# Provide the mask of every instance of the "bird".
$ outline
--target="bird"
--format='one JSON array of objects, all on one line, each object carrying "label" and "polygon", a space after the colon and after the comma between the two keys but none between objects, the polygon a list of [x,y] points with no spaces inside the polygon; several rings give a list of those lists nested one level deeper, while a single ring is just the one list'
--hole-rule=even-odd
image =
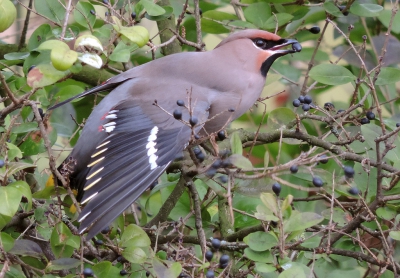
[{"label": "bird", "polygon": [[74,99],[105,91],[110,92],[93,110],[88,118],[77,142],[70,154],[59,167],[68,178],[71,188],[78,189],[77,200],[84,206],[78,218],[80,235],[87,232],[86,239],[92,238],[106,227],[135,201],[151,185],[156,181],[178,154],[182,153],[194,136],[208,136],[224,129],[227,125],[250,109],[260,96],[264,86],[268,71],[275,60],[281,56],[302,51],[302,46],[294,39],[284,39],[277,35],[263,30],[247,29],[231,34],[221,41],[213,50],[201,52],[185,52],[169,55],[130,69],[113,77],[101,84],[49,108],[54,109]]}]

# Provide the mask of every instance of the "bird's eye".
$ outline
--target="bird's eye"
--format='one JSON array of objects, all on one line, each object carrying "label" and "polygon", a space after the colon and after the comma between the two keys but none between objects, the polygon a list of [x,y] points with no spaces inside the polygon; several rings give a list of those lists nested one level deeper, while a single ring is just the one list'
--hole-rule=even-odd
[{"label": "bird's eye", "polygon": [[267,42],[265,40],[261,39],[256,39],[255,41],[255,45],[260,48],[265,49],[265,48],[267,44]]}]

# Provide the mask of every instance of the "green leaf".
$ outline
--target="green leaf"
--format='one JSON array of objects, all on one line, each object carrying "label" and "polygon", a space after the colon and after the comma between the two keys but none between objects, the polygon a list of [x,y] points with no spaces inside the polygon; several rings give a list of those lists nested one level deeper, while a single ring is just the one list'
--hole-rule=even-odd
[{"label": "green leaf", "polygon": [[38,47],[41,43],[45,41],[49,33],[50,35],[51,33],[51,28],[49,24],[45,24],[41,25],[34,31],[30,37],[28,42],[27,47],[29,51],[32,51]]},{"label": "green leaf", "polygon": [[121,237],[121,241],[120,243],[122,247],[146,247],[150,246],[151,242],[149,237],[148,236],[143,230],[142,228],[134,224],[129,224],[125,229]]},{"label": "green leaf", "polygon": [[2,232],[1,231],[0,238],[1,242],[1,246],[2,246],[5,252],[9,252],[13,247],[15,242],[14,238],[11,237],[8,233]]},{"label": "green leaf", "polygon": [[384,206],[386,207],[381,207],[377,209],[376,213],[378,217],[379,217],[386,220],[391,220],[395,218],[397,214],[396,210],[391,208],[392,207]]},{"label": "green leaf", "polygon": [[64,270],[75,268],[79,266],[81,261],[73,258],[62,258],[60,259],[54,260],[49,262],[46,268],[47,271],[51,271]]},{"label": "green leaf", "polygon": [[333,64],[323,64],[316,66],[311,69],[309,75],[311,77],[315,80],[321,83],[329,85],[340,85],[348,83],[355,80],[356,78],[349,70],[342,66],[337,65]]},{"label": "green leaf", "polygon": [[270,251],[263,251],[259,252],[255,251],[250,248],[246,248],[244,251],[244,253],[248,259],[252,260],[256,262],[267,263],[271,263],[273,262],[273,258]]},{"label": "green leaf", "polygon": [[13,52],[11,53],[7,53],[4,55],[4,59],[9,60],[23,60],[27,58],[30,54],[29,52]]},{"label": "green leaf", "polygon": [[[53,97],[59,102],[61,102],[79,94],[83,92],[85,90],[81,87],[76,85],[68,85],[66,86],[61,88],[60,91]],[[78,101],[81,99],[77,99],[73,101]]]},{"label": "green leaf", "polygon": [[12,131],[13,133],[18,134],[24,133],[32,131],[38,130],[38,124],[35,122],[29,122],[25,123],[22,123],[18,125],[13,126]]},{"label": "green leaf", "polygon": [[152,16],[147,13],[145,15],[146,18],[153,21],[160,21],[169,18],[173,13],[173,7],[169,6],[164,6],[162,7],[165,11],[165,13],[161,15],[157,16]]},{"label": "green leaf", "polygon": [[116,267],[111,264],[112,263],[108,261],[104,261],[97,264],[92,268],[97,278],[105,278],[116,277],[120,277],[120,270]]},{"label": "green leaf", "polygon": [[9,251],[11,254],[23,256],[29,256],[33,257],[40,258],[43,256],[43,251],[39,245],[35,242],[30,240],[22,239],[18,239],[16,240],[15,240],[13,248]]},{"label": "green leaf", "polygon": [[393,239],[397,241],[400,241],[400,231],[390,231],[389,234],[389,236]]},{"label": "green leaf", "polygon": [[[28,163],[20,162],[13,162],[13,161],[8,163],[8,175],[10,176],[24,169],[31,168],[36,168],[36,166],[32,164]],[[5,177],[1,175],[0,173],[0,177]]]},{"label": "green leaf", "polygon": [[127,62],[130,60],[131,52],[137,49],[138,47],[136,44],[132,45],[126,45],[124,42],[120,41],[112,53],[109,57],[110,60],[116,62]]},{"label": "green leaf", "polygon": [[153,268],[156,273],[157,277],[170,278],[174,278],[178,277],[182,270],[182,266],[178,262],[172,263],[170,267],[169,268],[164,265],[161,261],[156,258],[154,258],[152,262],[153,262]]},{"label": "green leaf", "polygon": [[323,6],[325,10],[327,13],[332,15],[336,17],[343,17],[343,15],[341,11],[339,9],[332,1],[327,1],[329,2],[325,2]]},{"label": "green leaf", "polygon": [[270,273],[276,271],[276,267],[273,265],[262,263],[255,263],[255,270],[259,273]]},{"label": "green leaf", "polygon": [[[381,12],[380,13],[378,18],[385,27],[388,28],[391,21],[392,13],[392,11],[390,10],[385,10]],[[392,28],[391,31],[397,34],[399,34],[400,32],[400,13],[396,12],[398,13],[394,16],[393,21],[391,28]]]},{"label": "green leaf", "polygon": [[231,21],[232,20],[238,20],[238,19],[235,15],[224,12],[217,11],[213,10],[209,10],[211,11],[204,12],[202,16],[202,19],[201,23],[202,31],[207,33],[214,34],[228,33],[229,29],[222,25],[222,23],[227,23]]},{"label": "green leaf", "polygon": [[5,187],[1,186],[0,189],[0,229],[4,228],[4,227],[11,219],[16,213],[19,207],[22,195],[20,191],[17,189],[13,187]]},{"label": "green leaf", "polygon": [[68,72],[60,71],[56,70],[53,66],[54,65],[46,64],[41,64],[29,71],[27,78],[27,82],[30,87],[35,88],[43,87],[49,85],[56,83],[59,80],[68,74]]},{"label": "green leaf", "polygon": [[270,233],[262,232],[263,231],[260,231],[249,234],[243,240],[252,250],[260,252],[261,251],[265,251],[270,249],[275,246],[278,242],[276,237]]},{"label": "green leaf", "polygon": [[149,33],[147,29],[141,26],[134,26],[128,27],[122,26],[120,21],[119,20],[119,19],[114,16],[112,17],[115,23],[113,27],[117,32],[124,36],[124,38],[130,41],[131,42],[136,43],[139,47],[143,47],[149,40]]},{"label": "green leaf", "polygon": [[292,215],[284,224],[284,231],[287,232],[300,231],[313,226],[319,223],[324,219],[321,215],[311,212],[306,212],[302,213],[297,213]]},{"label": "green leaf", "polygon": [[237,154],[242,155],[243,151],[242,143],[239,135],[238,132],[233,132],[230,137],[230,142],[232,154]]},{"label": "green leaf", "polygon": [[24,181],[17,181],[8,185],[7,187],[12,187],[20,191],[20,192],[28,201],[28,206],[26,209],[27,211],[31,210],[32,206],[32,193],[30,188],[28,184]]},{"label": "green leaf", "polygon": [[269,193],[262,193],[260,196],[260,198],[263,203],[275,216],[278,215],[278,209],[276,197],[273,194]]},{"label": "green leaf", "polygon": [[40,14],[61,25],[63,22],[65,15],[65,5],[64,1],[60,0],[59,1],[49,0],[35,0],[34,2],[35,10]]},{"label": "green leaf", "polygon": [[234,154],[229,157],[229,162],[230,162],[235,166],[238,168],[244,169],[245,170],[249,170],[253,168],[253,166],[250,160],[242,155],[240,154]]},{"label": "green leaf", "polygon": [[156,4],[152,1],[146,0],[140,0],[140,4],[142,4],[147,13],[151,16],[159,16],[165,14],[165,9],[160,6]]},{"label": "green leaf", "polygon": [[126,248],[122,251],[122,253],[123,257],[127,260],[132,263],[136,263],[140,264],[144,263],[147,259],[147,255],[146,254],[140,247],[131,246]]},{"label": "green leaf", "polygon": [[375,84],[378,85],[386,85],[393,84],[399,81],[400,81],[400,69],[395,68],[383,67],[380,72],[377,79]]},{"label": "green leaf", "polygon": [[284,25],[290,22],[293,18],[293,16],[289,14],[285,13],[279,13],[277,14],[274,15],[276,16],[272,16],[264,23],[263,28],[266,29],[274,29],[278,26],[279,27]]},{"label": "green leaf", "polygon": [[307,278],[307,277],[302,268],[295,266],[297,267],[292,267],[283,271],[278,277],[279,278]]},{"label": "green leaf", "polygon": [[267,21],[271,18],[272,14],[271,13],[271,9],[270,5],[264,2],[258,2],[256,3],[251,4],[246,8],[244,10],[244,15],[247,21],[248,21],[260,28],[264,28],[265,25]]},{"label": "green leaf", "polygon": [[291,109],[282,107],[283,108],[278,108],[273,110],[269,115],[267,121],[267,131],[270,131],[283,130],[287,129],[287,124],[291,123],[296,117],[296,115]]},{"label": "green leaf", "polygon": [[51,235],[50,242],[51,248],[56,258],[66,257],[70,257],[75,249],[79,249],[80,245],[80,237],[73,235],[67,226],[63,222],[59,222],[61,223],[56,224],[53,230]]},{"label": "green leaf", "polygon": [[6,142],[8,150],[8,160],[11,161],[15,159],[13,158],[22,158],[22,153],[18,147],[11,143]]},{"label": "green leaf", "polygon": [[379,16],[380,13],[383,9],[383,7],[379,5],[375,4],[362,4],[357,1],[351,5],[350,10],[351,13],[362,17],[374,17]]},{"label": "green leaf", "polygon": [[96,21],[96,16],[91,13],[91,11],[95,11],[95,9],[93,5],[88,2],[79,1],[76,6],[74,10],[74,18],[78,24],[79,24],[86,28],[89,28],[88,24],[92,27],[93,27]]}]

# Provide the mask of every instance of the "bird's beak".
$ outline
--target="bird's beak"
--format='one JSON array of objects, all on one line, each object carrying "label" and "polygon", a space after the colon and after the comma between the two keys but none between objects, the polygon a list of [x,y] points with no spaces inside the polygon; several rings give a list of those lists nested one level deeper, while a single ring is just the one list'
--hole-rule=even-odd
[{"label": "bird's beak", "polygon": [[[284,39],[282,44],[274,46],[274,47],[269,50],[271,50],[276,54],[284,55],[292,53],[300,52],[302,49],[302,47],[298,41],[293,39]],[[292,49],[281,49],[289,45],[291,45]]]}]

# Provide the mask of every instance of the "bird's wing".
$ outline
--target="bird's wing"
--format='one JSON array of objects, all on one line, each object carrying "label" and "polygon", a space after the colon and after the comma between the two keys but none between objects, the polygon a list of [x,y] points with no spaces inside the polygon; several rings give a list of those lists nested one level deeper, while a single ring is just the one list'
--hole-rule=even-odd
[{"label": "bird's wing", "polygon": [[[190,126],[174,118],[166,112],[177,108],[176,102],[168,104],[150,105],[143,107],[143,103],[135,101],[124,101],[104,115],[104,123],[99,128],[100,132],[105,132],[109,134],[96,148],[88,165],[90,169],[86,178],[82,203],[88,203],[83,209],[78,219],[81,223],[79,231],[89,230],[88,236],[90,239],[110,223],[144,192],[163,172],[169,164],[186,146],[190,139],[193,132],[198,132],[207,118],[209,104],[204,101],[197,101],[192,114],[198,117],[199,124],[192,129]],[[184,120],[188,121],[190,114],[187,108],[181,108]]]}]

